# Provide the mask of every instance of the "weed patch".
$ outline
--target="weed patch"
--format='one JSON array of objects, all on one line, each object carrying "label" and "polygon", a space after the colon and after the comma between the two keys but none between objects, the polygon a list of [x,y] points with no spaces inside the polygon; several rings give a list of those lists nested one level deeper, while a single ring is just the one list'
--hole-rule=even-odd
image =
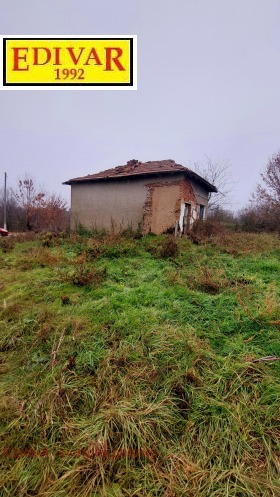
[{"label": "weed patch", "polygon": [[[105,276],[106,271],[95,267],[94,268],[93,264],[87,263],[87,255],[85,250],[80,257],[78,257],[74,260],[72,265],[68,267],[64,270],[60,271],[60,276],[62,281],[68,282],[73,284],[77,286],[93,285],[97,285],[101,283]],[[64,298],[62,301],[65,304],[68,300]]]},{"label": "weed patch", "polygon": [[177,242],[175,241],[174,236],[167,235],[163,235],[156,237],[149,235],[143,241],[144,246],[146,251],[152,254],[154,257],[166,259],[172,259],[177,257],[179,253],[179,247]]}]

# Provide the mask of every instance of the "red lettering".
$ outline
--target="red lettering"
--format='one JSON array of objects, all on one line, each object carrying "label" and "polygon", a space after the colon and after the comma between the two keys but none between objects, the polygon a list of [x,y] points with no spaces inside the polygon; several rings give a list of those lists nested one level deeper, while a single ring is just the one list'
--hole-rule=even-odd
[{"label": "red lettering", "polygon": [[61,48],[59,47],[54,47],[54,54],[55,58],[54,65],[63,65],[60,62],[60,52]]},{"label": "red lettering", "polygon": [[[34,49],[33,47],[34,57],[34,65],[44,65],[48,63],[51,59],[51,51],[49,48],[43,47],[35,47]],[[44,51],[47,56],[46,60],[43,62],[39,62],[39,50]]]},{"label": "red lettering", "polygon": [[68,47],[67,49],[71,57],[71,58],[75,65],[77,65],[84,50],[84,48],[80,47],[80,52],[77,58],[74,53],[74,48],[72,47]]},{"label": "red lettering", "polygon": [[[120,58],[123,53],[122,49],[118,47],[105,47],[106,55],[106,66],[105,70],[108,71],[112,71],[112,61],[114,62],[116,66],[120,71],[124,71],[125,69],[122,65],[118,59]],[[117,53],[117,55],[113,56],[112,52],[114,51],[118,52]]]},{"label": "red lettering", "polygon": [[[14,60],[13,71],[22,71],[30,69],[28,64],[25,68],[20,68],[19,65],[19,60],[24,60],[26,63],[26,57],[29,49],[26,47],[13,47],[12,49],[14,52]],[[25,50],[26,52],[27,53],[23,56],[19,56],[19,51],[21,50]]]},{"label": "red lettering", "polygon": [[100,65],[102,64],[95,48],[92,48],[86,61],[84,64],[85,65],[89,65],[89,61],[92,60],[96,60],[95,65]]}]

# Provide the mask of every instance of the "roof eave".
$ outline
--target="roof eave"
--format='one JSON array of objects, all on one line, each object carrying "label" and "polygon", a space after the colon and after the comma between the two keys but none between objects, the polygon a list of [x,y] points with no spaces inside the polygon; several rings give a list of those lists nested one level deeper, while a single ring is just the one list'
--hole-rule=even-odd
[{"label": "roof eave", "polygon": [[141,174],[129,175],[120,175],[95,178],[84,177],[80,179],[81,178],[74,178],[62,183],[62,184],[67,185],[93,183],[110,181],[114,181],[122,179],[141,178],[153,177],[161,175],[174,175],[183,174],[188,177],[195,180],[200,183],[210,192],[217,193],[218,191],[216,187],[200,176],[196,173],[190,170],[176,170],[174,171],[165,171],[149,172]]},{"label": "roof eave", "polygon": [[93,183],[103,181],[107,181],[124,179],[139,178],[145,178],[153,176],[168,175],[186,174],[184,170],[176,170],[174,171],[160,171],[150,172],[139,174],[131,174],[123,175],[109,176],[97,178],[90,178],[86,176],[82,178],[74,178],[62,183],[62,184],[69,185],[81,183]]},{"label": "roof eave", "polygon": [[198,182],[205,186],[209,192],[218,193],[218,189],[213,185],[199,175],[193,171],[190,170],[185,174],[191,178],[193,178]]}]

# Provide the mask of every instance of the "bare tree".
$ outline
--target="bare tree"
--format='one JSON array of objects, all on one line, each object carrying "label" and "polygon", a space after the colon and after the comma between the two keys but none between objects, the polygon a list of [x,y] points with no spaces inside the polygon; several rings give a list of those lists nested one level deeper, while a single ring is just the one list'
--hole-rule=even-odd
[{"label": "bare tree", "polygon": [[279,152],[270,158],[264,171],[261,176],[263,183],[257,185],[256,190],[251,199],[251,210],[255,210],[257,218],[261,220],[263,226],[270,230],[275,230],[280,231],[280,152]]},{"label": "bare tree", "polygon": [[44,198],[45,194],[41,191],[37,187],[33,178],[28,174],[30,173],[25,173],[25,176],[18,181],[18,185],[17,190],[12,190],[13,192],[14,199],[23,210],[25,215],[25,219],[26,229],[30,230],[34,229],[34,217],[37,210],[42,206],[42,202]]},{"label": "bare tree", "polygon": [[263,181],[263,185],[259,184],[257,186],[256,192],[253,196],[253,199],[259,201],[266,203],[279,208],[280,202],[280,151],[278,153],[272,156],[267,165],[264,173],[261,173],[261,177]]},{"label": "bare tree", "polygon": [[217,208],[223,208],[231,202],[230,194],[232,190],[232,185],[233,183],[230,170],[231,168],[230,164],[226,161],[218,162],[214,161],[211,157],[205,156],[206,159],[204,163],[195,162],[192,167],[194,171],[216,187],[219,193],[210,193],[209,200],[209,205],[208,209],[213,210]]},{"label": "bare tree", "polygon": [[25,216],[25,229],[38,231],[47,230],[51,230],[58,231],[66,229],[68,225],[67,203],[60,195],[47,193],[42,187],[38,188],[34,179],[28,173],[27,172],[24,178],[19,180],[17,190],[13,190],[13,196],[19,206],[23,209]]}]

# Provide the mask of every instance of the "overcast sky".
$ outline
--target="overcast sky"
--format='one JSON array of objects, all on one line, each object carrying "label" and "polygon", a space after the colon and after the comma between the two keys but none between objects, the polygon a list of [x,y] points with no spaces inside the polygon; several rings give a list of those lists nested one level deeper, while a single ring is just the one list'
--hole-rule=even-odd
[{"label": "overcast sky", "polygon": [[106,35],[138,34],[138,91],[0,91],[0,187],[7,170],[9,186],[15,186],[18,178],[27,171],[49,190],[61,193],[69,200],[71,187],[60,185],[63,181],[126,163],[128,159],[149,160],[172,159],[190,168],[194,162],[205,162],[205,154],[215,161],[228,161],[232,170],[234,197],[232,208],[237,210],[246,204],[269,157],[280,149],[280,0],[17,0],[0,0],[0,34],[13,35]]}]

